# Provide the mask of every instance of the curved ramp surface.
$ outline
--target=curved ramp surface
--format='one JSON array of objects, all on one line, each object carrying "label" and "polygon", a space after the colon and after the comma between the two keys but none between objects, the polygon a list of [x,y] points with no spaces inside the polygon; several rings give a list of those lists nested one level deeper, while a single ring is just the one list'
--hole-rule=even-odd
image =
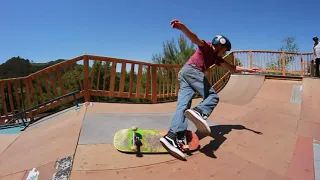
[{"label": "curved ramp surface", "polygon": [[253,99],[260,89],[264,82],[265,78],[264,76],[258,75],[231,75],[229,81],[225,87],[218,93],[220,98],[221,102],[237,105],[244,105],[248,103]]},{"label": "curved ramp surface", "polygon": [[[201,149],[187,157],[187,161],[179,161],[168,154],[146,155],[137,158],[134,154],[119,153],[114,147],[111,140],[114,133],[118,130],[136,125],[146,128],[161,129],[168,127],[176,107],[176,102],[165,103],[152,105],[145,104],[95,103],[91,106],[81,106],[80,110],[74,111],[59,117],[55,120],[40,124],[36,127],[23,132],[16,138],[9,141],[0,155],[0,179],[26,179],[33,172],[39,173],[38,179],[61,179],[65,176],[75,180],[100,179],[130,179],[153,180],[172,179],[250,179],[273,180],[277,179],[292,180],[300,179],[313,180],[319,177],[319,166],[320,158],[316,154],[319,150],[320,129],[318,112],[320,107],[320,79],[304,79],[303,82],[266,79],[262,76],[239,75],[232,77],[230,82],[220,94],[220,102],[209,118],[209,122],[212,132],[210,136],[204,137],[199,134]],[[194,99],[192,106],[199,104],[203,99]],[[189,129],[194,130],[194,126],[190,123]],[[302,102],[299,104],[299,96]]]}]

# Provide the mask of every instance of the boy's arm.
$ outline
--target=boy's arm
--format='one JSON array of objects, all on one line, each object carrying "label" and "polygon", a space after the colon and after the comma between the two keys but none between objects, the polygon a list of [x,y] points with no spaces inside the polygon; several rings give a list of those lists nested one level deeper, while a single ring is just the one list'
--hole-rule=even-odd
[{"label": "boy's arm", "polygon": [[256,71],[251,69],[250,69],[239,66],[236,66],[229,63],[223,60],[220,64],[221,64],[221,66],[231,71],[232,72],[251,72]]},{"label": "boy's arm", "polygon": [[237,70],[236,66],[235,66],[231,64],[226,61],[223,60],[220,64],[221,66],[231,71],[232,72],[236,72],[236,68]]},{"label": "boy's arm", "polygon": [[183,25],[181,29],[182,32],[194,43],[200,47],[204,47],[205,43],[201,40],[199,39],[197,35],[190,30],[184,25]]}]

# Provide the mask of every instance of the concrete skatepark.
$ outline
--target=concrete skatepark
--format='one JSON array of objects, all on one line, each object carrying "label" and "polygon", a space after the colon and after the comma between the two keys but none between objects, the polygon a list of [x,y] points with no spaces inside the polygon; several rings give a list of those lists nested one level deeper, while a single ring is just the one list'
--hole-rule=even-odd
[{"label": "concrete skatepark", "polygon": [[[92,103],[87,106],[82,104],[80,109],[76,110],[72,108],[55,115],[49,116],[29,127],[24,131],[14,134],[0,134],[0,180],[16,180],[27,179],[31,172],[38,171],[39,175],[38,179],[59,179],[64,175],[76,180],[95,179],[173,179],[246,179],[272,180],[281,179],[319,179],[320,163],[319,143],[320,137],[320,122],[318,114],[320,103],[320,79],[305,78],[301,81],[278,80],[268,79],[261,75],[232,75],[228,83],[219,94],[220,102],[209,118],[212,134],[208,137],[200,137],[200,150],[187,157],[187,162],[178,160],[168,154],[156,155],[145,155],[141,158],[134,155],[121,153],[116,150],[112,143],[114,133],[118,130],[125,128],[129,128],[134,125],[140,128],[157,129],[167,129],[176,107],[176,102],[153,104]],[[193,99],[192,107],[199,103],[202,99]],[[189,121],[189,129],[195,130],[194,125]],[[62,159],[70,163],[60,163]]]}]

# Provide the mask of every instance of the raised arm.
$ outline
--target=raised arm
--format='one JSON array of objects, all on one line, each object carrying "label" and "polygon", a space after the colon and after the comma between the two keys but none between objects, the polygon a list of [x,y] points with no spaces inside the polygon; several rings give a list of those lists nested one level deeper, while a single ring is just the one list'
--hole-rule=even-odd
[{"label": "raised arm", "polygon": [[231,71],[232,72],[260,72],[260,69],[258,68],[247,68],[239,66],[236,66],[231,64],[226,61],[223,60],[220,64],[221,64],[221,66]]},{"label": "raised arm", "polygon": [[171,24],[172,27],[180,30],[194,43],[200,47],[203,47],[205,45],[203,41],[199,39],[197,35],[187,28],[183,23],[176,19],[172,20],[170,24]]}]

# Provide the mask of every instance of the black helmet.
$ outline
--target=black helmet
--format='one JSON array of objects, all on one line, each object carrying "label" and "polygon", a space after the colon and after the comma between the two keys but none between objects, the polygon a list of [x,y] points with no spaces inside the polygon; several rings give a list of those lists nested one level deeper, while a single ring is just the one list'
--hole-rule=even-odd
[{"label": "black helmet", "polygon": [[319,37],[315,36],[314,35],[313,40],[318,40],[318,38]]},{"label": "black helmet", "polygon": [[226,51],[230,51],[231,49],[231,43],[225,36],[221,35],[217,35],[213,38],[212,43],[213,44],[215,45],[220,44],[228,50]]}]

